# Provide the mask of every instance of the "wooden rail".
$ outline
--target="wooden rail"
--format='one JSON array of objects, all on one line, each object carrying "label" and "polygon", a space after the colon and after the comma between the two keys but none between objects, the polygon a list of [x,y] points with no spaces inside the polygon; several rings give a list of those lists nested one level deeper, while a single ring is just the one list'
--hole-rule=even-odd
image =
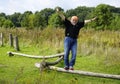
[{"label": "wooden rail", "polygon": [[[39,56],[29,55],[21,53],[13,52],[7,52],[9,55],[10,56],[16,55],[28,57],[33,58],[43,58],[43,60],[41,63],[35,63],[35,65],[38,69],[39,67],[41,71],[45,68],[48,67],[49,69],[58,71],[68,73],[82,75],[91,76],[96,77],[107,78],[116,79],[120,80],[120,75],[105,74],[101,73],[97,73],[85,71],[77,70],[64,70],[64,68],[63,68],[52,66],[50,65],[56,65],[57,64],[63,59],[64,53],[57,54],[55,55],[43,56]],[[54,62],[45,62],[44,58],[45,59],[48,58],[54,58],[55,57],[61,57]]]},{"label": "wooden rail", "polygon": [[40,59],[44,58],[42,59],[53,58],[63,56],[64,56],[64,53],[55,54],[55,55],[42,56],[38,56],[25,54],[21,53],[13,52],[6,52],[10,55],[8,56],[12,56],[16,55],[25,57],[34,58],[42,58]]},{"label": "wooden rail", "polygon": [[54,62],[45,62],[44,58],[43,61],[40,63],[35,63],[35,66],[39,68],[40,68],[40,72],[42,72],[45,68],[50,66],[51,65],[55,65],[59,63],[61,60],[62,62],[63,57],[64,56],[61,57]]},{"label": "wooden rail", "polygon": [[[102,73],[97,73],[85,71],[79,70],[66,70],[63,68],[53,66],[49,66],[49,69],[62,72],[74,74],[82,75],[89,76],[98,77],[105,78],[116,79],[120,80],[120,75],[104,74]],[[37,63],[34,65],[38,68],[40,68],[40,64],[38,63]]]}]

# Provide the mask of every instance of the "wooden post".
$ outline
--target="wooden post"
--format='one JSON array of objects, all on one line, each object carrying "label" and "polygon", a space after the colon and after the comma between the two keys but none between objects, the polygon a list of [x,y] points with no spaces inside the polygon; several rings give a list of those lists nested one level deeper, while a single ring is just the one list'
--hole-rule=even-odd
[{"label": "wooden post", "polygon": [[13,37],[11,33],[9,35],[9,41],[10,47],[13,47]]},{"label": "wooden post", "polygon": [[0,45],[3,46],[3,33],[1,33],[0,36],[1,42],[0,40]]},{"label": "wooden post", "polygon": [[14,41],[14,46],[16,51],[20,51],[19,47],[19,43],[18,38],[16,35]]}]

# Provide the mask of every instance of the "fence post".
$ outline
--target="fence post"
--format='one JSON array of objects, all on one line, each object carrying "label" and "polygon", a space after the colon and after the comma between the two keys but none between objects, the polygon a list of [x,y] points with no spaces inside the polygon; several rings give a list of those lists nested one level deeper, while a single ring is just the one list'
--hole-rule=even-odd
[{"label": "fence post", "polygon": [[0,45],[3,46],[3,33],[1,33],[0,36],[1,42],[0,40]]},{"label": "fence post", "polygon": [[18,38],[16,35],[14,41],[14,46],[16,51],[20,51],[19,47],[19,43]]},{"label": "fence post", "polygon": [[9,41],[10,47],[13,47],[13,37],[11,33],[9,35]]}]

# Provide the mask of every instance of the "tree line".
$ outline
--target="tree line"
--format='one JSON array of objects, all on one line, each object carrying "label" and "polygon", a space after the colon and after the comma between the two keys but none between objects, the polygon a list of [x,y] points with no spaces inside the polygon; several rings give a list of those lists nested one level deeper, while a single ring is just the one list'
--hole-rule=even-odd
[{"label": "tree line", "polygon": [[[64,24],[63,26],[61,19],[57,13],[56,14],[56,9],[57,7],[53,8],[55,9],[50,8],[46,8],[40,11],[36,11],[34,14],[32,11],[25,11],[23,14],[15,12],[15,13],[11,15],[7,15],[4,13],[0,13],[0,28],[11,28],[24,27],[30,29],[36,28],[40,28],[42,29],[47,27],[56,28],[64,28]],[[68,17],[68,20],[71,16],[76,15],[79,17],[80,21],[83,21],[85,19],[89,19],[94,17],[97,16],[97,20],[96,21],[91,23],[87,25],[86,24],[86,28],[94,28],[98,30],[104,30],[108,29],[112,30],[116,30],[120,29],[120,8],[119,8],[105,4],[99,4],[98,6],[94,7],[92,7],[80,6],[74,9],[70,9],[66,11],[64,11],[64,9],[60,7],[58,8],[64,13],[67,19]]]}]

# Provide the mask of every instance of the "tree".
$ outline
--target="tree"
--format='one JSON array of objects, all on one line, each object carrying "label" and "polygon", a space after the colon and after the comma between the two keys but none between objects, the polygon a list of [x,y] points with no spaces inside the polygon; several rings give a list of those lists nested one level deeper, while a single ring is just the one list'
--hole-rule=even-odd
[{"label": "tree", "polygon": [[58,14],[54,13],[54,15],[53,13],[49,20],[49,22],[48,22],[50,27],[55,27],[55,28],[59,27],[63,27],[63,25],[61,19]]},{"label": "tree", "polygon": [[34,14],[30,14],[28,18],[29,22],[28,23],[28,27],[30,28],[34,28]]},{"label": "tree", "polygon": [[0,27],[2,27],[6,19],[4,17],[0,17]]},{"label": "tree", "polygon": [[0,13],[0,17],[2,17],[6,18],[6,14],[4,13]]},{"label": "tree", "polygon": [[[92,7],[80,6],[74,9],[71,9],[66,11],[66,16],[69,17],[74,16],[75,15],[79,17],[79,20],[83,21],[93,10],[95,8]],[[88,16],[88,18],[89,18],[89,17]]]},{"label": "tree", "polygon": [[0,27],[2,27],[4,23],[4,22],[6,19],[6,14],[4,13],[0,13]]},{"label": "tree", "polygon": [[22,13],[21,20],[21,26],[24,27],[29,27],[29,15],[34,14],[30,11],[26,11],[26,13],[25,11],[23,15]]},{"label": "tree", "polygon": [[6,28],[10,28],[14,27],[14,25],[11,20],[5,20],[3,24],[3,27]]},{"label": "tree", "polygon": [[120,29],[120,15],[118,14],[114,14],[114,19],[113,19],[111,24],[110,27],[112,30],[116,30]]},{"label": "tree", "polygon": [[101,30],[109,29],[109,25],[111,24],[113,17],[112,12],[110,10],[110,6],[105,4],[102,4],[98,5],[95,9],[93,13],[93,16],[97,16],[97,20],[93,23],[93,26],[97,29],[103,29]]},{"label": "tree", "polygon": [[20,18],[21,14],[19,13],[14,13],[14,14],[9,16],[9,18],[13,23],[15,26],[16,27],[21,27]]},{"label": "tree", "polygon": [[49,8],[46,8],[40,11],[41,15],[42,18],[45,19],[46,27],[48,24],[48,20],[51,15],[55,12],[53,9]]},{"label": "tree", "polygon": [[67,10],[66,13],[66,17],[68,18],[77,14],[74,9],[69,9],[71,10]]},{"label": "tree", "polygon": [[33,21],[34,27],[42,28],[46,26],[46,22],[44,18],[44,16],[43,18],[40,12],[36,12],[38,13],[35,13]]}]

